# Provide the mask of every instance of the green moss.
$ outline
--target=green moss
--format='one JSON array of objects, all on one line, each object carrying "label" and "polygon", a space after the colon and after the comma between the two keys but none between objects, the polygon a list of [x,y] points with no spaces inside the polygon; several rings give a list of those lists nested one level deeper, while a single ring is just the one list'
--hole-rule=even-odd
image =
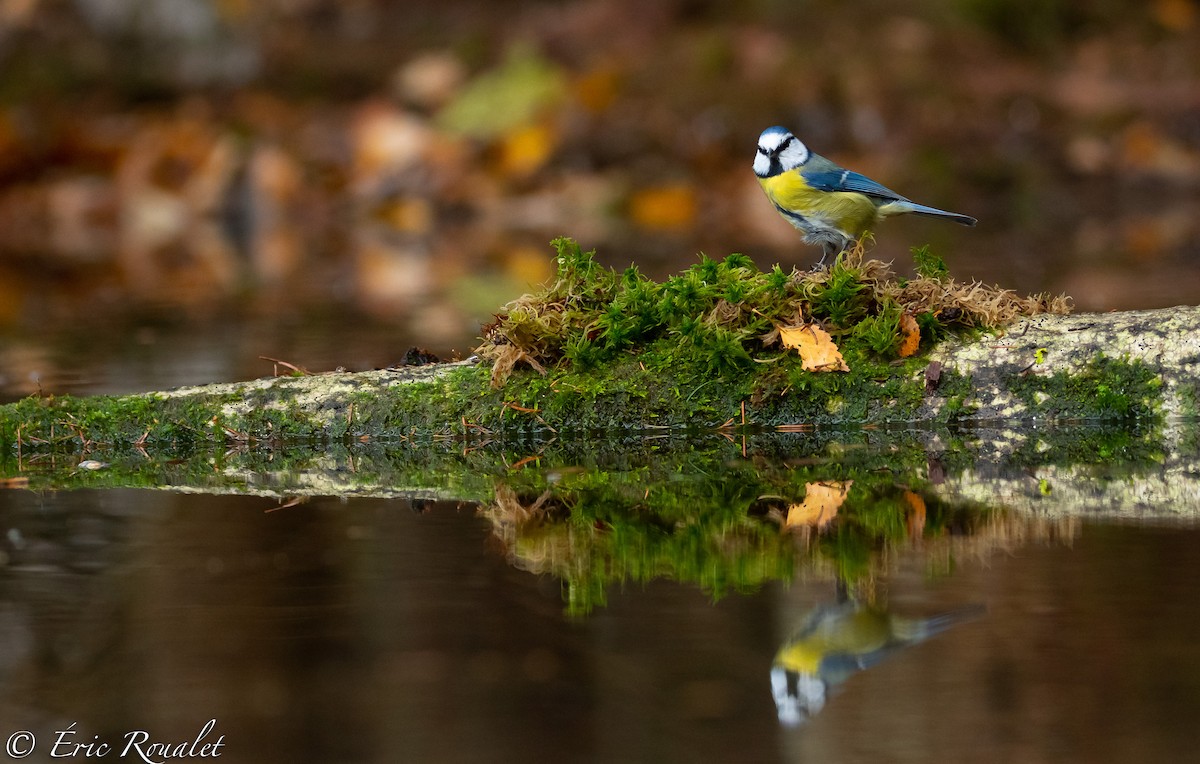
[{"label": "green moss", "polygon": [[69,445],[79,447],[103,444],[140,442],[144,443],[185,442],[209,438],[214,429],[212,412],[220,407],[220,401],[204,396],[182,399],[167,399],[151,394],[140,396],[77,398],[70,396],[40,398],[32,397],[0,407],[0,444],[11,446],[19,439],[31,446],[59,447]]},{"label": "green moss", "polygon": [[[1200,377],[1193,375],[1180,380],[1180,385],[1177,393],[1180,409],[1179,414],[1184,417],[1191,418],[1200,418]],[[1180,367],[1192,367],[1200,371],[1200,355],[1180,360]]]},{"label": "green moss", "polygon": [[884,358],[895,357],[901,341],[900,322],[903,312],[899,305],[890,302],[880,306],[876,314],[861,318],[854,326],[851,336],[859,341],[876,356]]},{"label": "green moss", "polygon": [[[903,337],[901,318],[916,315],[923,339],[974,331],[995,319],[1041,308],[1017,301],[1003,310],[996,308],[1011,296],[972,289],[987,298],[976,311],[969,302],[957,302],[952,310],[921,302],[923,292],[956,295],[960,290],[942,274],[943,281],[892,282],[886,266],[844,254],[826,272],[786,273],[777,265],[764,274],[745,255],[735,254],[719,261],[703,256],[695,265],[657,285],[632,268],[620,274],[601,267],[571,239],[555,240],[559,275],[552,284],[509,305],[478,352],[496,363],[495,382],[503,384],[506,398],[524,408],[538,407],[541,418],[554,428],[615,429],[644,426],[658,420],[714,426],[736,416],[740,425],[744,404],[749,406],[747,421],[763,425],[794,423],[905,421],[914,417],[924,398],[923,360],[897,360]],[[831,332],[850,372],[806,372],[798,355],[779,346],[777,327],[812,323]],[[546,374],[509,369],[527,361],[548,369]],[[965,394],[948,408],[950,415],[960,411]]]},{"label": "green moss", "polygon": [[828,272],[828,280],[820,284],[813,283],[805,285],[804,293],[808,300],[811,316],[828,319],[833,325],[840,327],[851,327],[871,315],[872,301],[861,273],[858,269],[848,266],[844,257],[839,256]]},{"label": "green moss", "polygon": [[943,259],[931,251],[930,247],[926,246],[915,247],[910,250],[912,255],[916,272],[921,276],[940,281],[949,278],[949,271]]},{"label": "green moss", "polygon": [[1161,397],[1162,380],[1150,367],[1139,361],[1130,362],[1099,355],[1083,369],[1068,373],[1040,374],[1032,373],[1008,377],[1006,383],[1010,391],[1026,404],[1036,417],[1053,420],[1139,420],[1153,423],[1159,420],[1158,402]]},{"label": "green moss", "polygon": [[238,388],[226,394],[170,396],[155,394],[120,396],[30,398],[0,407],[0,445],[10,449],[20,446],[25,452],[58,448],[137,443],[189,443],[200,440],[239,442],[290,442],[351,440],[365,435],[372,437],[405,436],[419,431],[425,438],[464,433],[463,422],[501,426],[506,398],[488,386],[489,370],[479,367],[461,367],[449,371],[434,381],[352,388],[350,392],[332,392],[309,406],[291,400],[286,391],[263,389],[248,391]]},{"label": "green moss", "polygon": [[[914,316],[927,343],[1041,309],[1054,301],[1018,300],[1003,292],[955,285],[926,250],[919,259],[930,275],[902,283],[893,280],[885,265],[844,253],[827,270],[814,273],[785,272],[777,265],[763,274],[746,255],[734,254],[719,262],[703,255],[695,265],[657,285],[632,268],[619,275],[600,266],[571,239],[555,239],[559,275],[549,287],[511,303],[487,332],[487,342],[478,352],[495,363],[494,383],[507,385],[522,407],[539,406],[548,422],[555,414],[562,391],[575,391],[577,400],[566,399],[588,427],[644,425],[654,418],[712,424],[741,415],[743,402],[749,402],[754,423],[897,421],[913,418],[925,395],[921,360],[897,360],[904,336],[900,323],[906,314]],[[832,334],[850,372],[806,372],[798,355],[779,345],[777,328],[816,323]],[[547,368],[546,383],[521,370],[510,378],[511,369],[523,363]],[[605,411],[621,412],[622,422],[607,421]],[[965,395],[948,407],[951,414],[960,412]],[[932,293],[950,301],[946,306],[927,300]],[[660,392],[665,378],[675,399]],[[569,419],[550,423],[570,427]]]},{"label": "green moss", "polygon": [[943,398],[945,402],[941,412],[941,420],[945,422],[955,422],[972,413],[967,402],[973,397],[973,390],[970,378],[956,371],[943,369],[940,374],[936,390],[938,395]]},{"label": "green moss", "polygon": [[[923,337],[932,339],[953,332],[994,325],[1001,320],[1041,308],[998,291],[960,289],[939,270],[939,281],[928,277],[900,283],[882,263],[861,260],[861,254],[843,254],[826,270],[813,273],[785,272],[778,266],[763,274],[746,255],[734,254],[719,262],[703,255],[698,263],[660,284],[648,280],[632,267],[620,275],[595,263],[593,252],[583,252],[577,243],[563,237],[552,242],[557,252],[558,274],[552,285],[512,302],[488,330],[487,342],[478,351],[502,368],[498,382],[503,382],[513,364],[530,360],[546,366],[564,364],[589,370],[628,352],[637,353],[658,341],[668,339],[713,375],[745,374],[757,362],[775,362],[782,351],[775,328],[817,322],[835,337],[842,352],[885,361],[897,358],[901,342],[901,317],[907,312],[918,318]],[[925,292],[957,299],[951,310],[927,303]],[[963,297],[969,293],[978,305]]]}]

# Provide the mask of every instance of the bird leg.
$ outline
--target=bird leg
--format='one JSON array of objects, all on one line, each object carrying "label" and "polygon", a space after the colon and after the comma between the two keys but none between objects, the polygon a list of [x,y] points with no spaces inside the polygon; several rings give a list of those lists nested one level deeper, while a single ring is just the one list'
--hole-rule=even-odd
[{"label": "bird leg", "polygon": [[822,243],[822,256],[814,266],[809,271],[816,272],[823,270],[828,267],[826,260],[832,255],[836,256],[840,250],[836,244],[827,241]]},{"label": "bird leg", "polygon": [[838,574],[835,579],[835,599],[838,604],[843,604],[847,602],[851,599],[849,585],[843,576]]}]

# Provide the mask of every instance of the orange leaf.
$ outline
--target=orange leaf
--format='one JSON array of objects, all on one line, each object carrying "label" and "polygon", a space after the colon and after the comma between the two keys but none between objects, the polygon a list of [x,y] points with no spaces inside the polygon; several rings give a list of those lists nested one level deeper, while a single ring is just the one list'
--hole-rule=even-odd
[{"label": "orange leaf", "polygon": [[560,138],[553,127],[545,124],[530,124],[520,126],[506,133],[502,138],[498,147],[498,160],[499,170],[506,175],[522,176],[531,174],[546,164],[557,147]]},{"label": "orange leaf", "polygon": [[805,499],[801,504],[790,504],[785,522],[785,527],[809,526],[823,529],[832,521],[846,497],[853,481],[832,481],[828,482],[807,483]]},{"label": "orange leaf", "polygon": [[629,215],[636,224],[645,228],[664,230],[679,230],[689,227],[696,219],[698,203],[695,191],[688,185],[680,183],[642,189],[636,192],[630,197],[628,205]]},{"label": "orange leaf", "polygon": [[906,526],[910,539],[918,540],[922,537],[926,522],[926,505],[921,495],[905,490],[904,498],[911,512],[906,513]]},{"label": "orange leaf", "polygon": [[428,233],[433,223],[433,208],[428,200],[419,198],[398,198],[386,205],[380,212],[381,217],[393,227],[399,231],[415,234],[424,234]]},{"label": "orange leaf", "polygon": [[1162,26],[1171,31],[1179,33],[1188,31],[1194,27],[1197,17],[1197,11],[1195,5],[1187,0],[1158,0],[1154,4],[1153,14],[1155,18]]},{"label": "orange leaf", "polygon": [[574,83],[575,94],[580,103],[592,113],[597,114],[604,112],[608,109],[620,93],[621,79],[619,72],[615,68],[607,67],[600,67],[584,74]]},{"label": "orange leaf", "polygon": [[838,348],[828,333],[815,324],[807,324],[799,326],[779,327],[780,338],[785,348],[795,349],[801,357],[803,370],[820,372],[833,371],[850,371],[849,367],[845,362]]},{"label": "orange leaf", "polygon": [[903,358],[911,356],[916,353],[920,343],[920,329],[918,324],[914,317],[908,313],[904,313],[901,317],[899,324],[899,328],[903,336],[903,339],[898,353],[899,357]]}]

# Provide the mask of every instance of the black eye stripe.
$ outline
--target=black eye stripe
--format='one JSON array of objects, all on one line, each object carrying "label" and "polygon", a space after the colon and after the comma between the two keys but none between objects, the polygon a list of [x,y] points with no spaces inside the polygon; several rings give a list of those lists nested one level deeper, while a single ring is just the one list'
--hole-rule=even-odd
[{"label": "black eye stripe", "polygon": [[757,148],[758,153],[767,156],[772,156],[777,155],[789,146],[792,141],[795,140],[794,136],[788,135],[780,144],[772,149],[768,149],[760,145]]},{"label": "black eye stripe", "polygon": [[787,134],[780,143],[772,148],[765,147],[761,143],[757,147],[757,154],[771,160],[772,168],[778,171],[777,167],[779,164],[779,155],[791,145],[796,140],[794,135]]}]

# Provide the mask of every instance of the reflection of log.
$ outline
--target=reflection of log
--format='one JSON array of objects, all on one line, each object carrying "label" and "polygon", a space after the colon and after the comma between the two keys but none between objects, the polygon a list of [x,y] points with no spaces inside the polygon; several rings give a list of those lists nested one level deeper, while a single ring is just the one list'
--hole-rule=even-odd
[{"label": "reflection of log", "polygon": [[[1200,448],[1194,430],[1169,425],[1162,433],[1134,438],[1121,428],[1029,428],[1005,431],[971,430],[967,441],[945,428],[910,430],[822,430],[815,433],[764,433],[741,439],[678,437],[602,447],[593,442],[517,443],[506,445],[480,442],[413,445],[408,443],[294,444],[282,448],[199,444],[195,449],[95,447],[83,457],[60,453],[0,452],[0,487],[51,490],[136,487],[195,493],[252,495],[286,500],[309,496],[376,497],[489,505],[499,502],[501,484],[520,488],[522,494],[553,505],[560,490],[572,490],[591,478],[616,489],[618,501],[642,506],[648,497],[669,496],[685,516],[728,510],[728,485],[745,501],[779,508],[781,523],[789,507],[802,505],[810,496],[809,486],[827,481],[853,484],[856,500],[902,487],[948,506],[1019,511],[1049,518],[1071,516],[1200,521],[1200,474],[1194,469]],[[98,469],[79,468],[80,458],[89,458]],[[912,502],[898,502],[896,508],[904,511]],[[1116,447],[1116,457],[1103,455]]]},{"label": "reflection of log", "polygon": [[840,385],[813,385],[801,394],[782,384],[758,388],[759,377],[731,378],[718,376],[678,378],[642,369],[632,355],[614,367],[585,373],[551,368],[546,378],[527,370],[513,376],[501,390],[490,388],[488,368],[468,362],[367,372],[272,378],[112,398],[30,399],[0,407],[0,440],[29,449],[53,442],[98,443],[260,442],[318,438],[324,441],[397,436],[417,440],[444,437],[474,438],[604,432],[617,436],[652,428],[736,428],[743,423],[762,426],[913,422],[963,424],[1103,418],[1154,424],[1161,417],[1195,416],[1200,395],[1200,307],[1066,316],[1042,315],[1016,322],[1006,333],[945,342],[922,361],[897,366],[894,379],[849,374]]},{"label": "reflection of log", "polygon": [[[1048,446],[1050,433],[1035,428],[1001,431],[980,431],[975,463],[956,474],[948,475],[934,490],[939,497],[954,502],[976,502],[1046,517],[1074,516],[1115,519],[1200,521],[1200,474],[1196,469],[1200,446],[1195,422],[1170,424],[1153,439],[1121,439],[1121,431],[1108,430],[1090,437],[1086,432],[1078,433],[1073,459],[1060,445]],[[1028,454],[1042,453],[1044,457],[1016,455],[1018,448]]]}]

